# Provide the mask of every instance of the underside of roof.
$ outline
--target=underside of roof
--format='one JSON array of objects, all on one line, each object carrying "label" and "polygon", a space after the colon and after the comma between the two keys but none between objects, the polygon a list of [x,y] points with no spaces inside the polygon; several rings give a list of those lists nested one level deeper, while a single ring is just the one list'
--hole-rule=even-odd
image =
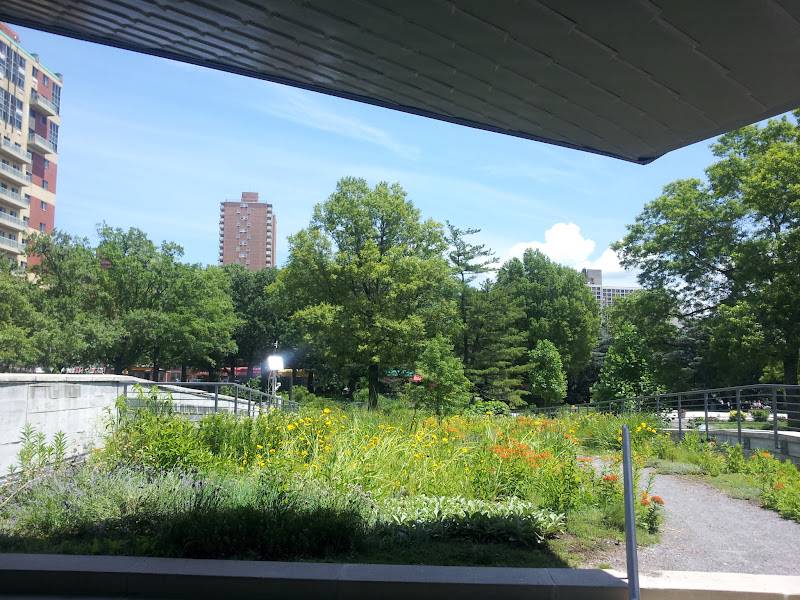
[{"label": "underside of roof", "polygon": [[800,105],[800,1],[788,0],[213,0],[1,0],[0,20],[64,35],[274,81],[456,123],[645,163],[677,148],[786,111]]}]

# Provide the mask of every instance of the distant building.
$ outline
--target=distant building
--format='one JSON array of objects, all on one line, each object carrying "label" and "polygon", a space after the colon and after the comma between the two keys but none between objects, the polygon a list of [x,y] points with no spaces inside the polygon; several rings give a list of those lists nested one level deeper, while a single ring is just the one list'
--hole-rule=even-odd
[{"label": "distant building", "polygon": [[221,265],[240,264],[253,271],[276,266],[276,235],[277,221],[271,204],[259,201],[259,194],[255,192],[243,192],[240,200],[221,201],[220,212],[219,260]]},{"label": "distant building", "polygon": [[602,270],[598,269],[581,269],[587,284],[590,288],[600,306],[604,308],[610,306],[616,299],[624,297],[640,289],[639,287],[631,286],[603,286],[602,277]]},{"label": "distant building", "polygon": [[[5,24],[0,23],[0,256],[10,257],[22,267],[27,266],[26,252],[28,235],[34,232],[51,232],[54,226],[62,75],[49,70],[41,64],[37,55],[29,53],[21,46],[18,34]],[[32,257],[31,262],[37,261],[38,257]]]}]

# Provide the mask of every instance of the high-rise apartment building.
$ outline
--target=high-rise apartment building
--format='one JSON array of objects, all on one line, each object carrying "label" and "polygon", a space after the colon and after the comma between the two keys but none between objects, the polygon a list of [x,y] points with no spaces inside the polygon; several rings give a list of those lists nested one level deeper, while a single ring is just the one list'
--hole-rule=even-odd
[{"label": "high-rise apartment building", "polygon": [[598,269],[582,269],[582,273],[596,300],[604,308],[610,306],[616,299],[624,297],[640,289],[640,288],[632,286],[603,286],[602,277],[602,270]]},{"label": "high-rise apartment building", "polygon": [[219,259],[221,265],[240,264],[253,271],[276,266],[276,252],[277,220],[271,204],[259,201],[259,195],[255,192],[243,192],[240,200],[228,200],[220,203],[220,216]]},{"label": "high-rise apartment building", "polygon": [[58,136],[60,124],[60,102],[62,86],[62,74],[53,72],[40,63],[37,55],[29,53],[21,47],[18,33],[0,22],[0,255],[10,256],[22,266],[27,265],[26,248],[28,234],[35,231],[50,232],[54,226],[56,191]]}]

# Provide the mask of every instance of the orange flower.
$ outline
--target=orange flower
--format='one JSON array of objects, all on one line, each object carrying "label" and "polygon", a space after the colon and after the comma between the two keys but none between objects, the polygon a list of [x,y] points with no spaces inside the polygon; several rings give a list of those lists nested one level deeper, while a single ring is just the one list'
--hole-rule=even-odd
[{"label": "orange flower", "polygon": [[591,463],[593,459],[590,457],[580,456],[582,457],[577,457],[577,462],[584,463]]},{"label": "orange flower", "polygon": [[607,474],[602,477],[603,482],[604,481],[609,482],[615,482],[619,479],[618,475],[614,474]]},{"label": "orange flower", "polygon": [[641,500],[641,504],[646,507],[650,506],[651,503],[651,499],[645,494],[643,494]]},{"label": "orange flower", "polygon": [[776,491],[779,491],[785,488],[785,484],[783,482],[779,481],[778,481],[773,486]]},{"label": "orange flower", "polygon": [[664,501],[662,497],[657,495],[654,495],[650,498],[653,503],[664,506]]}]

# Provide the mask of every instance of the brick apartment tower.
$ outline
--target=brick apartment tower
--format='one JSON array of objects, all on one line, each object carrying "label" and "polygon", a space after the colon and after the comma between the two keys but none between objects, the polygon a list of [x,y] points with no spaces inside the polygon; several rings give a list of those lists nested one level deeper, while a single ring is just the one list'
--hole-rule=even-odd
[{"label": "brick apartment tower", "polygon": [[18,33],[0,22],[0,255],[9,256],[21,266],[27,266],[26,247],[28,234],[35,231],[50,232],[54,227],[57,169],[57,155],[62,75],[49,70],[40,63],[37,55],[29,53],[20,46]]},{"label": "brick apartment tower", "polygon": [[240,200],[231,200],[220,202],[220,261],[221,265],[240,264],[253,272],[268,267],[274,267],[276,263],[276,233],[277,221],[271,204],[259,201],[259,195],[255,192],[243,192]]}]

